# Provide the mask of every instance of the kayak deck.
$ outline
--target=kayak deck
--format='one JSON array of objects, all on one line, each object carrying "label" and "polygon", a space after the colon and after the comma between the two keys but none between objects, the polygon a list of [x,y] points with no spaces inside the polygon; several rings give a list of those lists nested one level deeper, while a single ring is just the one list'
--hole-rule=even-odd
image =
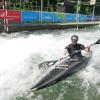
[{"label": "kayak deck", "polygon": [[57,83],[63,80],[74,73],[80,70],[80,69],[85,67],[89,61],[91,57],[92,56],[86,56],[88,57],[84,56],[83,58],[77,61],[74,61],[70,59],[65,58],[67,59],[63,59],[59,61],[55,61],[54,63],[51,61],[50,61],[40,64],[40,68],[44,67],[48,67],[46,74],[44,74],[42,78],[33,86],[32,86],[31,90],[33,91],[35,87],[35,91],[36,90],[42,89]]}]

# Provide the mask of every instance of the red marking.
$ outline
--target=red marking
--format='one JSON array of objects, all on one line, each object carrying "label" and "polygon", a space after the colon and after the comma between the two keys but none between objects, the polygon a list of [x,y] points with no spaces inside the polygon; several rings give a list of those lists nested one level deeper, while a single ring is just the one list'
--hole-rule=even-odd
[{"label": "red marking", "polygon": [[20,22],[21,20],[21,12],[20,11],[12,10],[2,10],[1,8],[0,13],[0,17],[1,19],[5,19],[9,21],[10,22]]}]

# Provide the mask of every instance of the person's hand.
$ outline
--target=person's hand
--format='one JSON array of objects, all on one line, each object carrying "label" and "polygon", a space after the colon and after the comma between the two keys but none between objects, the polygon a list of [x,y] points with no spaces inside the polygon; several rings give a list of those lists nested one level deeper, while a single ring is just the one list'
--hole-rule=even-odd
[{"label": "person's hand", "polygon": [[67,56],[65,57],[63,57],[58,60],[61,60],[67,58]]},{"label": "person's hand", "polygon": [[86,47],[88,52],[90,52],[90,46],[88,46]]},{"label": "person's hand", "polygon": [[65,59],[63,57],[58,60],[60,60]]}]

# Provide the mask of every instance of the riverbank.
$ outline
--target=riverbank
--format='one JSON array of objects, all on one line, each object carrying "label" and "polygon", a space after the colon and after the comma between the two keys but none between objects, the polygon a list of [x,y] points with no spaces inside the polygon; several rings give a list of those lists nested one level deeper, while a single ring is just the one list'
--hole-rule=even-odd
[{"label": "riverbank", "polygon": [[100,24],[100,16],[85,15],[81,14],[66,13],[54,12],[49,12],[33,11],[27,11],[11,10],[6,10],[0,9],[0,17],[1,21],[0,30],[2,32],[4,31],[8,33],[22,31],[31,31],[36,30],[53,29],[62,29],[77,28],[77,29],[80,28],[88,27]]},{"label": "riverbank", "polygon": [[[26,23],[14,24],[10,24],[6,27],[8,27],[8,30],[4,31],[8,33],[9,33],[21,31],[29,31],[40,30],[51,29],[49,30],[54,29],[66,29],[75,28],[79,29],[82,28],[89,27],[93,26],[98,25],[100,24],[100,21],[97,21],[93,22],[81,22],[77,23],[79,22],[65,23],[60,23],[46,24],[37,24],[39,23],[35,24]],[[3,27],[4,26],[0,27],[1,31],[0,29],[1,33],[3,31]]]}]

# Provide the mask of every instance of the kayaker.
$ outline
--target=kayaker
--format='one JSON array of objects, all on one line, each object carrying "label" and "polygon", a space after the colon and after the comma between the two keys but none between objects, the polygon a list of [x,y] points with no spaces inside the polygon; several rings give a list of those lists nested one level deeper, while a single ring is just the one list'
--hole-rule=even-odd
[{"label": "kayaker", "polygon": [[[64,52],[64,57],[63,58],[67,56],[69,54],[71,59],[77,59],[75,60],[82,58],[83,57],[81,51],[82,50],[87,51],[85,52],[90,52],[90,46],[85,47],[83,44],[79,44],[78,41],[78,36],[77,35],[73,35],[71,38],[71,44],[69,44],[69,45],[65,47]],[[80,50],[80,51],[79,52],[79,50]]]}]

